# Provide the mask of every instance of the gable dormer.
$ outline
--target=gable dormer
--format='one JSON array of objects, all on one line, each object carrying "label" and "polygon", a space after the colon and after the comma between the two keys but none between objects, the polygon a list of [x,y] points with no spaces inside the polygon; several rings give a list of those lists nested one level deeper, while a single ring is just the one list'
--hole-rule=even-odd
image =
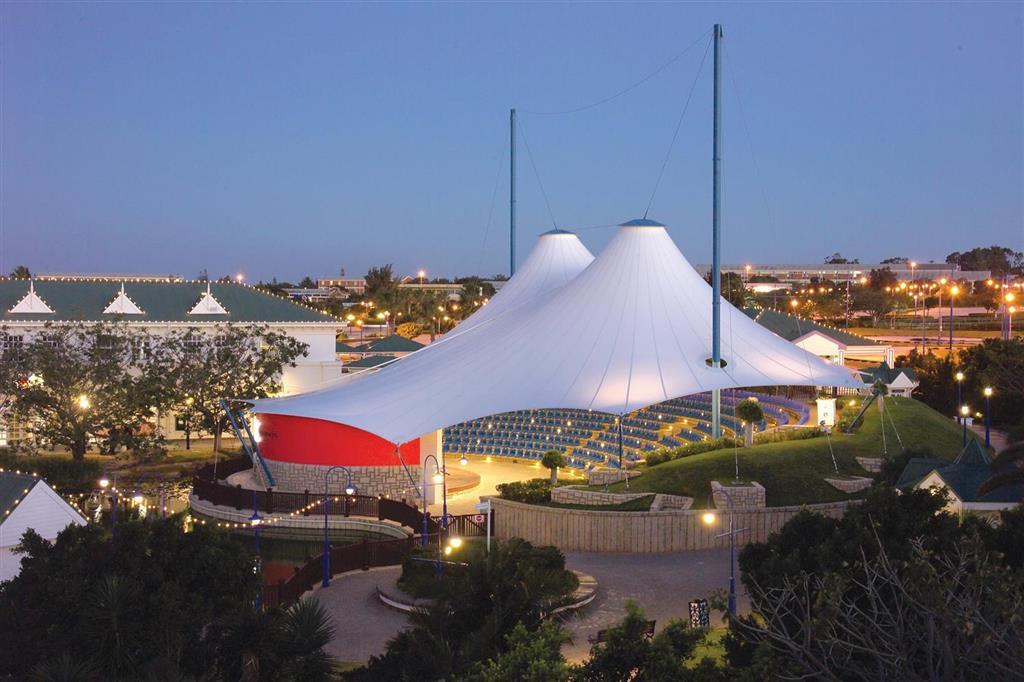
[{"label": "gable dormer", "polygon": [[30,280],[30,286],[28,291],[24,297],[7,312],[17,314],[54,314],[52,308],[34,291],[34,282]]},{"label": "gable dormer", "polygon": [[146,313],[126,294],[123,281],[122,283],[119,292],[102,313],[107,314],[136,315],[142,315]]},{"label": "gable dormer", "polygon": [[228,311],[223,306],[212,294],[209,282],[207,282],[207,288],[198,301],[189,312],[189,315],[227,315]]}]

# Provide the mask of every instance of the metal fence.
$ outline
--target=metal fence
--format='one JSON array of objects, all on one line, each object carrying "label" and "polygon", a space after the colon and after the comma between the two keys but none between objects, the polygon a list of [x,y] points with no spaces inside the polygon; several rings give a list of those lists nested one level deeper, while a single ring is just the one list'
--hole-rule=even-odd
[{"label": "metal fence", "polygon": [[[265,514],[298,513],[315,516],[324,514],[324,499],[322,494],[314,491],[294,492],[282,492],[271,489],[263,490],[244,489],[241,485],[230,486],[223,481],[229,476],[252,467],[251,462],[245,459],[235,459],[212,465],[205,465],[194,474],[192,492],[200,499],[221,506],[232,507],[237,510],[254,508]],[[332,495],[327,496],[327,513],[331,515],[368,517],[393,521],[416,530],[422,529],[423,511],[401,500],[361,495]],[[436,519],[428,518],[428,532],[435,532],[438,525]]]}]

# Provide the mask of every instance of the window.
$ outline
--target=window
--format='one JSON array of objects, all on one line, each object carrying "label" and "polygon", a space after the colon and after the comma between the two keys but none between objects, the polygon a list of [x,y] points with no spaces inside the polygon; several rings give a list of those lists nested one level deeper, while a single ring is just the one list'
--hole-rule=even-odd
[{"label": "window", "polygon": [[185,337],[183,342],[186,350],[190,351],[197,352],[205,346],[206,341],[202,334],[194,333],[188,333]]},{"label": "window", "polygon": [[0,354],[9,354],[15,357],[19,356],[24,343],[24,338],[20,335],[14,335],[3,332],[0,332]]}]

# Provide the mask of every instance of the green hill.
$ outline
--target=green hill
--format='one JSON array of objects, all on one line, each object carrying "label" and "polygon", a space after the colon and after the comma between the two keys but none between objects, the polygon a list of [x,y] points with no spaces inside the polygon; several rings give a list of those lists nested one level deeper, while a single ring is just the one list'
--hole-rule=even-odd
[{"label": "green hill", "polygon": [[[824,481],[824,477],[835,472],[827,439],[821,438],[770,443],[737,449],[740,479],[757,481],[765,486],[767,506],[781,506],[845,500],[861,496],[844,494]],[[693,497],[695,509],[709,506],[711,480],[726,482],[733,479],[735,470],[734,449],[728,448],[677,459],[646,469],[641,476],[630,481],[629,491],[668,493]],[[912,399],[887,397],[884,404],[905,448],[926,448],[940,457],[951,459],[961,450],[962,430],[951,418],[947,418],[922,403]],[[883,457],[883,448],[880,412],[874,403],[866,410],[864,422],[854,434],[832,433],[831,440],[840,474],[869,476],[855,461],[855,457]],[[887,418],[886,437],[889,457],[898,455],[902,449]],[[611,486],[612,490],[623,491],[626,487],[622,483]]]}]

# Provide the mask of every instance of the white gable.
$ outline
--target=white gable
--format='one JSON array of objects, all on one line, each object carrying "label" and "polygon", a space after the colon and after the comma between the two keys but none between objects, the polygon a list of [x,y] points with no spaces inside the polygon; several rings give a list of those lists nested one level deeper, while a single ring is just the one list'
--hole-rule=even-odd
[{"label": "white gable", "polygon": [[29,491],[0,523],[0,580],[9,579],[17,575],[20,570],[20,556],[12,551],[25,531],[30,528],[47,540],[54,540],[58,533],[70,524],[85,525],[87,521],[41,479]]},{"label": "white gable", "polygon": [[14,306],[8,311],[11,313],[25,313],[48,314],[53,314],[54,312],[48,305],[34,290],[34,283],[30,281],[30,286],[29,290],[23,298]]},{"label": "white gable", "polygon": [[916,388],[919,383],[912,381],[905,373],[899,373],[889,385],[891,388]]},{"label": "white gable", "polygon": [[145,313],[126,293],[122,282],[119,292],[103,312],[107,314],[141,315]]},{"label": "white gable", "polygon": [[839,351],[846,347],[835,340],[816,330],[814,330],[792,342],[796,345],[818,356],[834,356],[839,354]]},{"label": "white gable", "polygon": [[207,315],[216,314],[225,315],[229,313],[212,294],[209,283],[207,283],[207,289],[193,308],[189,312],[190,315]]}]

